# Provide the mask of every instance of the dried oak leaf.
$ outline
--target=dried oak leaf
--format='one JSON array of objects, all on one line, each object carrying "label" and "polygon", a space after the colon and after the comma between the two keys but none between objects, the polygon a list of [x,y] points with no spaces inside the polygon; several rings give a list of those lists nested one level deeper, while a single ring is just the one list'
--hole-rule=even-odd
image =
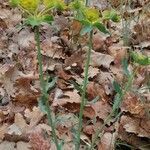
[{"label": "dried oak leaf", "polygon": [[19,77],[22,73],[19,71],[18,70],[14,65],[12,65],[6,64],[2,66],[0,70],[0,79],[4,87],[4,88],[6,91],[9,97],[14,97],[15,95],[15,90],[14,86],[15,82]]},{"label": "dried oak leaf", "polygon": [[49,140],[45,138],[43,132],[39,130],[40,131],[35,131],[31,133],[30,133],[29,137],[30,141],[29,142],[32,147],[33,150],[49,150],[51,146],[50,145]]},{"label": "dried oak leaf", "polygon": [[110,64],[114,61],[114,57],[111,56],[107,54],[104,54],[92,51],[91,58],[91,60],[90,65],[94,67],[98,67],[103,66],[105,68],[109,69],[110,68]]},{"label": "dried oak leaf", "polygon": [[[99,74],[99,69],[95,67],[90,66],[89,69],[88,78],[92,78],[96,76],[97,76],[98,72]],[[83,76],[86,74],[83,72],[82,75]]]},{"label": "dried oak leaf", "polygon": [[0,144],[0,149],[3,150],[16,150],[15,145],[15,143],[14,142],[4,141],[1,143]]},{"label": "dried oak leaf", "polygon": [[26,142],[20,141],[16,143],[16,147],[17,149],[15,150],[30,150],[31,148],[30,144]]},{"label": "dried oak leaf", "polygon": [[30,128],[31,128],[37,125],[42,118],[43,118],[44,114],[38,107],[33,107],[32,111],[31,111],[28,109],[25,110],[25,116],[27,120],[29,123]]},{"label": "dried oak leaf", "polygon": [[37,98],[38,98],[40,94],[39,89],[40,88],[35,86],[37,85],[32,85],[31,82],[32,80],[33,82],[32,78],[28,77],[19,77],[21,78],[17,79],[15,84],[16,92],[14,99],[15,103],[17,103],[19,105],[23,105],[28,107],[32,107],[34,105],[31,105],[37,103]]},{"label": "dried oak leaf", "polygon": [[108,132],[104,133],[104,134],[101,139],[101,141],[98,146],[98,150],[114,150],[114,145],[113,145],[115,141],[113,140],[115,140],[113,134]]},{"label": "dried oak leaf", "polygon": [[147,105],[141,102],[139,97],[138,97],[133,93],[130,92],[126,94],[123,102],[121,108],[122,111],[129,112],[134,115],[135,115],[140,118],[143,118],[146,112],[145,110],[147,106]]},{"label": "dried oak leaf", "polygon": [[42,54],[48,57],[50,57],[60,59],[64,59],[65,58],[63,52],[63,48],[57,44],[52,42],[50,38],[46,38],[48,39],[43,40],[41,44],[42,50]]},{"label": "dried oak leaf", "polygon": [[122,116],[121,118],[121,122],[120,123],[126,131],[127,132],[136,134],[138,137],[145,137],[149,138],[150,136],[150,129],[149,131],[150,124],[150,120],[148,119],[141,119],[133,117],[126,116]]},{"label": "dried oak leaf", "polygon": [[98,96],[99,96],[99,98],[103,101],[107,101],[108,100],[108,96],[106,95],[104,87],[97,83],[93,82],[89,82],[89,84],[87,86],[87,91],[88,99],[91,100],[92,100]]},{"label": "dried oak leaf", "polygon": [[117,67],[120,66],[121,66],[122,62],[122,60],[126,57],[127,53],[127,47],[120,46],[116,44],[117,45],[113,45],[108,48],[108,53],[112,56],[114,57],[114,63]]},{"label": "dried oak leaf", "polygon": [[95,112],[96,116],[97,117],[104,120],[106,117],[107,119],[107,117],[110,113],[112,110],[111,106],[106,102],[105,102],[101,100],[93,104],[91,105],[93,106],[91,106]]},{"label": "dried oak leaf", "polygon": [[4,136],[5,138],[5,132],[6,134],[8,130],[8,126],[10,125],[6,124],[4,124],[0,126],[0,141],[3,140]]},{"label": "dried oak leaf", "polygon": [[63,94],[62,98],[55,99],[53,102],[52,106],[62,106],[68,103],[78,103],[78,105],[81,101],[80,100],[80,96],[77,91],[78,90],[73,90],[75,91],[68,91]]}]

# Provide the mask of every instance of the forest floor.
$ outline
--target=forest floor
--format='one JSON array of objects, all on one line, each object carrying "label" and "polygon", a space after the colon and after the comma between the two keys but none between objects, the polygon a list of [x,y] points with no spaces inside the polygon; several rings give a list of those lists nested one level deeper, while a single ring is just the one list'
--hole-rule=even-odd
[{"label": "forest floor", "polygon": [[[116,94],[113,84],[115,80],[120,86],[123,89],[129,79],[124,75],[125,69],[122,64],[124,58],[127,58],[127,68],[129,72],[134,71],[135,65],[137,69],[131,87],[125,94],[122,102],[120,106],[118,115],[108,120],[101,133],[102,135],[101,140],[97,140],[95,149],[100,150],[109,150],[113,149],[117,150],[130,149],[150,150],[150,97],[150,66],[134,64],[128,52],[133,51],[150,57],[150,8],[150,2],[145,0],[133,0],[128,7],[115,0],[112,0],[112,3],[94,1],[94,5],[102,11],[110,7],[115,9],[122,15],[123,19],[118,23],[107,22],[107,27],[111,33],[111,36],[95,30],[93,37],[93,47],[89,69],[88,82],[86,94],[88,101],[84,109],[83,126],[81,137],[81,150],[90,145],[92,138],[99,128],[104,125],[106,119],[113,109],[113,105]],[[38,99],[40,95],[40,87],[35,43],[33,30],[29,27],[20,27],[23,17],[18,9],[11,8],[7,0],[0,0],[0,150],[30,150],[28,149],[41,150],[56,149],[53,141],[49,142],[51,135],[51,128],[48,124],[47,118],[38,106]],[[43,60],[45,76],[52,77],[57,77],[57,81],[55,86],[49,94],[49,102],[56,121],[55,123],[57,136],[60,142],[63,142],[63,150],[74,150],[74,137],[75,133],[74,129],[78,122],[78,116],[80,108],[81,96],[76,85],[82,85],[84,78],[84,66],[86,57],[85,53],[87,49],[87,35],[80,37],[80,29],[81,25],[76,21],[70,21],[67,16],[68,11],[61,14],[56,14],[53,25],[43,24],[40,29]]]}]

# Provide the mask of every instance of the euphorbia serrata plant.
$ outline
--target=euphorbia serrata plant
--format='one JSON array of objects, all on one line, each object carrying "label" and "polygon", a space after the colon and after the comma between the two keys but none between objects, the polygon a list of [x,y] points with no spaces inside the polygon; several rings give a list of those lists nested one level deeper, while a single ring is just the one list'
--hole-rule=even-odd
[{"label": "euphorbia serrata plant", "polygon": [[[78,150],[80,149],[80,139],[82,127],[82,121],[84,106],[86,105],[86,101],[87,101],[85,97],[86,95],[86,89],[88,82],[88,73],[90,61],[90,59],[92,48],[92,47],[93,30],[96,29],[97,29],[101,32],[106,33],[104,34],[109,34],[109,32],[103,23],[104,20],[111,20],[115,22],[117,22],[119,21],[119,17],[115,11],[114,10],[112,11],[108,10],[104,12],[102,12],[102,14],[95,8],[86,7],[83,1],[75,0],[75,1],[70,4],[70,5],[74,12],[75,17],[74,18],[79,21],[82,25],[81,35],[88,34],[89,34],[89,38],[88,45],[89,48],[87,52],[87,56],[85,66],[84,73],[84,78],[82,90],[81,96],[82,94],[80,109],[79,118],[79,122],[77,134],[76,143],[75,149]],[[90,146],[93,147],[93,144]]]},{"label": "euphorbia serrata plant", "polygon": [[56,9],[62,10],[65,6],[65,3],[61,0],[11,0],[10,2],[14,7],[18,7],[21,10],[25,17],[24,25],[29,25],[34,29],[36,45],[37,47],[37,56],[39,69],[39,73],[41,92],[41,96],[39,102],[40,105],[42,110],[44,110],[47,115],[49,125],[51,126],[52,130],[52,137],[54,140],[57,150],[60,150],[61,148],[58,142],[55,130],[55,124],[53,119],[52,118],[51,110],[48,103],[48,92],[50,88],[52,88],[55,83],[54,80],[48,85],[44,78],[43,70],[42,57],[40,43],[40,39],[39,26],[44,22],[51,24],[52,20],[53,22],[53,17],[52,15],[48,15],[50,14],[49,11]]}]

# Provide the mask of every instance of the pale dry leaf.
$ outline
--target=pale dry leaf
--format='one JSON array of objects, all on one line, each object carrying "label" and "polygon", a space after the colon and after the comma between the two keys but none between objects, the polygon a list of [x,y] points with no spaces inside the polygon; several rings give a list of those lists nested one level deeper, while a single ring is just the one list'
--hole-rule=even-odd
[{"label": "pale dry leaf", "polygon": [[107,118],[107,117],[111,111],[113,109],[111,107],[108,103],[101,100],[102,101],[95,102],[97,103],[92,104],[92,107],[95,111],[97,117],[103,119]]},{"label": "pale dry leaf", "polygon": [[133,118],[126,116],[122,116],[121,118],[121,122],[120,122],[123,126],[123,128],[127,131],[125,132],[133,133],[140,137],[145,137],[149,138],[150,137],[150,133],[149,129],[150,125],[150,120],[146,119],[142,119],[143,123],[144,121],[145,126],[143,128],[143,124],[141,124],[141,119],[132,117]]},{"label": "pale dry leaf", "polygon": [[30,128],[31,128],[37,125],[42,118],[43,118],[44,114],[40,109],[39,107],[34,106],[31,112],[29,109],[26,109],[25,112],[25,116],[29,122],[29,124]]},{"label": "pale dry leaf", "polygon": [[90,65],[94,67],[98,67],[102,66],[108,69],[110,68],[110,64],[114,61],[114,57],[111,56],[107,54],[104,54],[92,51],[91,58],[91,60]]},{"label": "pale dry leaf", "polygon": [[58,98],[57,100],[54,100],[52,106],[62,106],[68,103],[80,103],[80,97],[77,91],[78,90],[73,90],[75,91],[69,91],[65,92],[62,98]]},{"label": "pale dry leaf", "polygon": [[31,147],[29,143],[20,141],[16,143],[16,150],[31,150]]},{"label": "pale dry leaf", "polygon": [[113,146],[114,140],[114,138],[112,133],[107,132],[105,133],[104,133],[103,137],[102,135],[101,141],[98,146],[98,150],[114,150],[114,144]]},{"label": "pale dry leaf", "polygon": [[20,136],[22,134],[22,130],[19,128],[21,127],[19,127],[14,123],[8,127],[8,132],[6,132],[10,135],[19,135]]},{"label": "pale dry leaf", "polygon": [[5,138],[5,133],[7,133],[8,129],[8,124],[4,124],[0,126],[0,141],[3,140],[4,136]]},{"label": "pale dry leaf", "polygon": [[4,142],[0,143],[0,150],[16,150],[15,145],[15,143],[14,142],[2,141]]},{"label": "pale dry leaf", "polygon": [[42,50],[42,54],[48,57],[50,57],[60,59],[60,58],[64,59],[63,52],[63,51],[62,47],[55,43],[52,43],[51,39],[50,38],[46,38],[48,39],[43,40],[41,44]]},{"label": "pale dry leaf", "polygon": [[106,49],[106,45],[105,40],[106,40],[106,36],[102,36],[102,34],[101,33],[97,33],[93,35],[93,49],[96,51],[100,51],[98,52],[103,51],[107,50]]},{"label": "pale dry leaf", "polygon": [[22,30],[21,30],[17,36],[17,38],[15,37],[17,41],[20,48],[21,49],[26,49],[24,48],[28,49],[27,48],[29,49],[31,45],[31,44],[35,43],[34,40],[34,35],[32,31],[31,33],[28,29],[24,29]]},{"label": "pale dry leaf", "polygon": [[51,144],[50,146],[49,140],[45,138],[43,132],[41,130],[37,131],[38,130],[35,131],[30,133],[29,137],[30,141],[29,142],[32,147],[33,150],[50,150]]},{"label": "pale dry leaf", "polygon": [[23,117],[23,115],[19,113],[16,113],[15,116],[15,118],[14,122],[17,127],[19,127],[19,129],[20,129],[22,133],[26,133],[27,129],[28,131],[28,126],[30,125],[28,125]]},{"label": "pale dry leaf", "polygon": [[[88,77],[91,78],[95,77],[99,72],[99,69],[95,67],[90,66],[89,69]],[[82,75],[83,77],[85,73],[83,71]]]},{"label": "pale dry leaf", "polygon": [[141,102],[139,97],[134,94],[135,93],[128,92],[125,96],[124,100],[121,107],[121,110],[126,112],[130,112],[132,114],[137,116],[138,117],[142,117],[140,118],[144,117],[144,116],[146,112],[145,110],[147,106],[145,105],[143,105],[145,104]]}]

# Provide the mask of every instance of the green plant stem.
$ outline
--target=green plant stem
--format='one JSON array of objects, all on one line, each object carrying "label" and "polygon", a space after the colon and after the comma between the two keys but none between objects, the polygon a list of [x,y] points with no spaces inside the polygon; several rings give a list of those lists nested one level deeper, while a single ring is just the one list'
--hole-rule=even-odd
[{"label": "green plant stem", "polygon": [[87,57],[85,65],[85,71],[83,85],[83,90],[81,98],[81,102],[79,116],[79,123],[78,127],[77,140],[75,147],[75,150],[79,150],[80,146],[80,139],[82,127],[82,122],[83,118],[82,120],[83,115],[84,107],[86,103],[86,99],[85,98],[86,94],[86,90],[88,82],[88,75],[90,60],[91,53],[92,47],[92,43],[93,31],[90,32],[89,41],[89,48],[87,52]]},{"label": "green plant stem", "polygon": [[46,87],[45,84],[43,71],[42,58],[40,43],[40,38],[39,27],[37,26],[34,28],[35,38],[37,49],[37,57],[38,61],[39,73],[40,83],[42,95],[43,100],[42,98],[42,100],[45,106],[46,114],[47,114],[48,122],[52,129],[52,136],[54,139],[54,140],[57,150],[61,150],[59,145],[58,143],[57,136],[55,130],[55,124],[53,123],[51,110],[49,107],[48,100],[48,95],[46,91]]},{"label": "green plant stem", "polygon": [[[90,147],[89,150],[93,150],[95,144],[98,138],[100,133],[101,133],[108,122],[114,114],[114,113],[118,108],[115,108],[115,109],[111,111],[111,112],[104,121],[103,125],[97,130],[95,135],[93,139]],[[121,103],[125,95],[129,90],[132,84],[136,71],[135,69],[135,72],[131,75],[130,75],[128,80],[126,84],[125,85],[123,93],[120,95],[119,96],[118,100],[121,102],[118,104],[122,104]],[[119,108],[120,106],[120,105],[118,105]],[[116,116],[118,117],[121,115]],[[100,137],[101,139],[101,136]]]}]

